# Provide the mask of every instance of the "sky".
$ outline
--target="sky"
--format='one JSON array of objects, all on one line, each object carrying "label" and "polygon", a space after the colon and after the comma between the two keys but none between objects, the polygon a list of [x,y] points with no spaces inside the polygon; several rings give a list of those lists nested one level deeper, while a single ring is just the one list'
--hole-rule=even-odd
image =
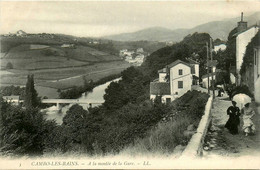
[{"label": "sky", "polygon": [[78,1],[74,2],[70,1],[18,1],[0,1],[0,34],[14,33],[20,29],[28,33],[59,33],[84,37],[97,37],[128,32],[132,32],[146,28],[159,26],[171,29],[184,28],[191,28],[198,25],[212,21],[221,20],[231,18],[239,17],[242,10],[246,16],[260,10],[260,1],[241,1],[237,2],[230,0],[225,1]]}]

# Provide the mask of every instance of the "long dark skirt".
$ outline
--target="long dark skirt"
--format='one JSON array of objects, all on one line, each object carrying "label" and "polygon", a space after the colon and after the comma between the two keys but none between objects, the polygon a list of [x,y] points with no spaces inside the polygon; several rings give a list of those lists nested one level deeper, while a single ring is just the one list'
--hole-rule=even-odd
[{"label": "long dark skirt", "polygon": [[226,129],[227,128],[231,134],[238,134],[238,127],[240,123],[239,118],[233,117],[229,117],[229,118],[226,124],[225,125]]}]

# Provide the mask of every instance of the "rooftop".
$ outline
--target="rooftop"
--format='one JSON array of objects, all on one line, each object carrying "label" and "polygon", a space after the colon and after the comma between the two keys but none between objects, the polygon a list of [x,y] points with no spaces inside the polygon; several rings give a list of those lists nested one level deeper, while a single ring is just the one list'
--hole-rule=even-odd
[{"label": "rooftop", "polygon": [[158,70],[158,73],[166,73],[167,71],[167,69],[165,68]]},{"label": "rooftop", "polygon": [[175,66],[181,63],[182,64],[186,65],[186,66],[190,67],[190,64],[178,59],[179,60],[177,60],[172,63],[168,65],[166,65],[170,68]]},{"label": "rooftop", "polygon": [[170,95],[170,83],[168,82],[151,82],[150,85],[150,94],[153,95]]},{"label": "rooftop", "polygon": [[238,35],[247,31],[251,29],[251,28],[255,28],[258,27],[259,29],[259,26],[258,25],[254,25],[249,27],[245,30],[240,32],[235,33],[233,36],[233,37],[238,36]]}]

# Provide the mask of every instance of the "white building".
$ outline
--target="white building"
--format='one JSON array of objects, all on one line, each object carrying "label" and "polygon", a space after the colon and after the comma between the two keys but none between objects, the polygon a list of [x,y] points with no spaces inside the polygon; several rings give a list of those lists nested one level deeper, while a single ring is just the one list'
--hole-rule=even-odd
[{"label": "white building", "polygon": [[226,49],[226,45],[225,44],[222,44],[214,46],[214,51],[217,52],[220,50],[220,51],[224,51]]},{"label": "white building", "polygon": [[[164,68],[158,71],[159,75],[159,79],[154,81],[150,83],[150,99],[153,100],[157,97],[155,96],[160,96],[162,97],[162,101],[163,103],[167,103],[172,101],[186,93],[187,91],[191,90],[193,79],[192,69],[193,65],[189,63],[184,62],[180,60],[176,60],[176,61],[168,65]],[[194,70],[194,75],[198,75],[199,74],[195,71],[200,71],[195,69]]]},{"label": "white building", "polygon": [[27,33],[22,30],[18,30],[20,31],[17,31],[16,35],[22,37],[27,36]]},{"label": "white building", "polygon": [[207,74],[202,76],[201,79],[202,77],[202,87],[206,88],[210,87],[212,83],[212,74],[213,76],[213,80],[216,80],[216,72],[212,73],[209,73],[209,86],[208,85],[208,75]]},{"label": "white building", "polygon": [[218,63],[217,60],[212,60],[212,61],[210,60],[207,64],[206,62],[206,66],[207,70],[209,66],[210,71],[209,72],[209,84],[208,81],[208,74],[206,74],[201,77],[202,79],[202,87],[207,88],[211,86],[212,84],[212,77],[213,75],[213,80],[217,81],[216,80],[216,69],[217,71],[216,67]]},{"label": "white building", "polygon": [[259,27],[255,25],[248,28],[247,26],[247,22],[244,22],[243,19],[243,12],[241,15],[241,20],[238,24],[237,30],[238,32],[234,35],[232,36],[236,36],[236,73],[238,77],[237,82],[238,86],[239,85],[241,81],[241,77],[240,72],[241,66],[243,62],[243,58],[245,54],[247,45],[251,42],[251,40],[257,33],[259,29]]},{"label": "white building", "polygon": [[73,44],[62,44],[61,47],[64,48],[74,48],[76,46]]},{"label": "white building", "polygon": [[137,48],[136,51],[136,53],[143,53],[144,52],[143,48]]},{"label": "white building", "polygon": [[5,101],[12,104],[17,105],[18,105],[21,101],[19,96],[3,96],[4,101]]}]

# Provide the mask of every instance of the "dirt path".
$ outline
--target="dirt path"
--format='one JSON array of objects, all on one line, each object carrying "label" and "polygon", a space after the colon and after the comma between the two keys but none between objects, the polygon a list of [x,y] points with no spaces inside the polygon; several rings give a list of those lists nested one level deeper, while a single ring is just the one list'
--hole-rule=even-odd
[{"label": "dirt path", "polygon": [[231,101],[216,98],[213,104],[214,106],[212,113],[213,118],[212,121],[212,126],[207,135],[205,139],[203,154],[203,158],[206,159],[218,158],[222,159],[229,158],[237,158],[248,157],[259,158],[260,154],[260,129],[259,131],[260,125],[260,107],[254,107],[257,113],[254,117],[253,120],[256,126],[256,134],[253,136],[249,136],[245,137],[241,129],[243,122],[242,120],[240,121],[239,134],[235,135],[230,134],[226,128],[223,127],[228,119],[228,115],[226,113],[227,108],[231,105]]}]

